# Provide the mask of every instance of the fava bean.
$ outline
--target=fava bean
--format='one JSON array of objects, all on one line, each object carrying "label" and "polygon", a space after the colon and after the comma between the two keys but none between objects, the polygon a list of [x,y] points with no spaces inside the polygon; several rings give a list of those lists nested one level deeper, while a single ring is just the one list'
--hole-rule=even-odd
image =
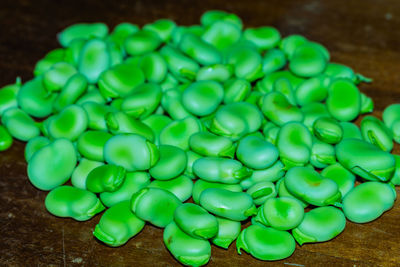
[{"label": "fava bean", "polygon": [[392,134],[385,124],[377,118],[372,116],[367,116],[362,119],[360,126],[362,135],[364,140],[379,147],[382,150],[390,152],[393,148]]},{"label": "fava bean", "polygon": [[354,174],[349,171],[340,164],[339,163],[335,163],[323,169],[320,174],[324,177],[328,178],[334,181],[338,186],[340,193],[341,191],[342,199],[354,186],[354,185],[356,178]]},{"label": "fava bean", "polygon": [[279,154],[278,150],[275,146],[268,142],[258,137],[254,136],[247,136],[240,140],[237,148],[236,155],[239,160],[245,165],[251,168],[256,169],[263,169],[267,168],[271,166],[278,160]]},{"label": "fava bean", "polygon": [[216,235],[211,240],[212,243],[217,246],[224,248],[224,249],[228,249],[229,245],[239,236],[241,229],[241,223],[239,222],[223,218],[216,216],[216,218],[218,222],[218,231]]},{"label": "fava bean", "polygon": [[394,141],[398,143],[400,143],[400,104],[393,104],[387,107],[386,107],[383,113],[383,120],[385,124],[392,132]]},{"label": "fava bean", "polygon": [[277,192],[275,186],[272,182],[266,181],[268,182],[260,182],[253,185],[245,192],[250,195],[253,199],[254,204],[257,205],[261,205],[267,200],[270,198],[273,198],[277,196]]},{"label": "fava bean", "polygon": [[[4,151],[11,147],[13,141],[12,137],[4,126],[0,125],[0,151]],[[28,162],[28,159],[27,160]]]},{"label": "fava bean", "polygon": [[102,162],[90,160],[85,158],[81,158],[78,165],[74,170],[71,177],[71,182],[74,187],[86,190],[86,182],[88,174],[94,169],[100,166],[104,165],[104,163]]},{"label": "fava bean", "polygon": [[111,192],[116,191],[121,185],[125,179],[126,171],[123,167],[109,164],[107,164],[97,167],[90,171],[87,177],[86,182],[86,189],[94,193]]},{"label": "fava bean", "polygon": [[189,140],[189,145],[191,149],[195,152],[204,156],[219,157],[226,157],[233,158],[235,153],[236,148],[233,143],[229,138],[223,136],[219,136],[208,132],[199,132],[192,135]]},{"label": "fava bean", "polygon": [[107,44],[106,42],[100,39],[92,39],[88,41],[83,47],[80,53],[80,57],[78,63],[78,69],[80,73],[84,75],[87,79],[89,83],[96,83],[100,77],[101,73],[109,68],[111,64],[111,60]]},{"label": "fava bean", "polygon": [[149,169],[149,173],[154,179],[161,180],[169,180],[176,177],[181,174],[185,170],[187,163],[187,157],[185,151],[184,151],[178,147],[173,146],[169,145],[160,145],[158,149],[159,149],[159,159],[157,163]]},{"label": "fava bean", "polygon": [[70,26],[66,28],[57,36],[60,43],[63,47],[68,47],[74,39],[87,39],[95,37],[100,38],[105,38],[108,33],[108,28],[106,24],[102,23],[79,23]]},{"label": "fava bean", "polygon": [[[27,162],[29,162],[33,155],[39,150],[43,147],[47,145],[51,142],[47,137],[42,136],[38,136],[29,140],[25,147],[24,155]],[[5,131],[4,127],[0,125],[0,152],[4,146],[6,150],[9,143],[9,147],[12,143],[12,139],[10,135],[8,138],[6,134],[9,132],[4,133],[3,132],[4,136],[2,139],[2,129]]]},{"label": "fava bean", "polygon": [[250,177],[243,179],[240,183],[240,184],[243,189],[247,189],[259,182],[274,182],[278,180],[282,177],[284,176],[285,172],[283,163],[279,160],[278,160],[271,166],[265,169],[261,170],[252,170],[252,173]]}]

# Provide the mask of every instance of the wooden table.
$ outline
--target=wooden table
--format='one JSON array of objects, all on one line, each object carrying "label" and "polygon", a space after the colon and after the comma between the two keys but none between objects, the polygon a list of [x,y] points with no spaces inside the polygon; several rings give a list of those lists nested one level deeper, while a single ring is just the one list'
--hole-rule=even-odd
[{"label": "wooden table", "polygon": [[[284,35],[298,33],[323,44],[330,50],[333,60],[350,66],[358,72],[374,79],[373,84],[360,84],[360,89],[375,100],[375,115],[380,116],[384,107],[395,102],[400,102],[400,2],[396,0],[376,1],[372,0],[322,1],[313,0],[236,1],[232,0],[172,1],[153,0],[141,1],[121,1],[117,4],[112,1],[57,1],[1,0],[0,8],[0,85],[13,83],[16,76],[21,76],[24,82],[31,78],[34,65],[49,50],[58,47],[55,35],[65,27],[73,23],[85,21],[102,21],[112,27],[118,23],[128,21],[142,25],[160,18],[170,18],[181,24],[198,24],[201,13],[210,9],[223,9],[236,13],[243,19],[245,26],[273,25]],[[83,223],[51,216],[44,208],[44,199],[47,194],[36,189],[27,181],[26,164],[23,156],[24,144],[17,141],[9,151],[0,154],[0,266],[174,266],[178,265],[162,244],[162,230],[148,225],[144,230],[126,245],[119,248],[109,248],[94,239],[91,232],[101,216]],[[348,223],[344,232],[332,241],[318,244],[309,244],[298,247],[291,257],[281,261],[268,263],[259,261],[244,253],[240,256],[236,253],[234,243],[227,251],[213,246],[209,266],[258,266],[267,265],[292,266],[373,266],[377,265],[400,266],[400,205],[398,200],[393,209],[374,222],[363,224]],[[399,153],[399,145],[394,152]]]}]

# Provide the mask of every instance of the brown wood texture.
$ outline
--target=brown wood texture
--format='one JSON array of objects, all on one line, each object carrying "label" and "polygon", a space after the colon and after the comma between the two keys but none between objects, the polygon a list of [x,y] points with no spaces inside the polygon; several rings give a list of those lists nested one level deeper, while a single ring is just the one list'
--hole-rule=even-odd
[{"label": "brown wood texture", "polygon": [[[373,84],[360,84],[360,89],[375,100],[375,115],[380,116],[385,106],[400,101],[400,2],[396,0],[379,1],[373,0],[322,1],[314,0],[299,1],[293,0],[256,1],[224,0],[178,1],[149,0],[145,1],[58,1],[0,0],[0,85],[12,83],[18,75],[25,81],[31,78],[34,65],[48,51],[57,47],[56,34],[65,27],[73,23],[101,21],[112,27],[121,22],[128,21],[142,25],[160,18],[170,18],[181,24],[196,24],[203,12],[210,9],[221,9],[236,13],[243,19],[245,27],[271,25],[279,29],[283,36],[296,33],[321,43],[330,50],[333,61],[349,65],[357,71],[374,79]],[[26,164],[23,156],[24,144],[17,141],[11,149],[0,154],[0,266],[175,266],[179,265],[167,251],[162,241],[162,230],[148,225],[140,234],[120,248],[110,248],[97,241],[92,235],[92,231],[101,216],[97,216],[88,222],[81,222],[53,217],[44,209],[44,199],[47,193],[38,190],[29,183],[26,172]],[[400,266],[400,201],[396,201],[394,208],[375,221],[365,224],[347,223],[345,231],[341,235],[329,242],[299,246],[291,257],[277,262],[260,262],[245,253],[237,255],[234,244],[227,250],[212,246],[212,257],[208,266],[365,266]],[[394,153],[400,152],[397,144]]]}]

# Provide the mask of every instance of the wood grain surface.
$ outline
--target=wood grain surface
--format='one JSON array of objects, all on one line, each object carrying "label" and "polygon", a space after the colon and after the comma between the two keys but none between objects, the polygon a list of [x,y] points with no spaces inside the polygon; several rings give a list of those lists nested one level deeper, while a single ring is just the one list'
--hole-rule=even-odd
[{"label": "wood grain surface", "polygon": [[[380,116],[385,106],[400,101],[400,2],[396,0],[356,0],[320,1],[316,0],[298,1],[293,0],[255,1],[225,0],[177,1],[98,1],[90,0],[84,1],[0,0],[0,85],[13,83],[18,75],[25,81],[31,78],[34,65],[48,51],[57,47],[56,34],[65,27],[73,23],[102,21],[112,27],[121,22],[128,21],[142,25],[160,18],[169,18],[186,25],[198,23],[201,14],[208,9],[223,9],[238,14],[243,20],[246,27],[252,26],[271,25],[280,30],[283,36],[296,33],[323,44],[330,50],[333,61],[349,65],[357,71],[374,79],[373,84],[360,84],[360,89],[375,100],[375,115]],[[162,230],[148,225],[139,235],[120,248],[108,248],[92,237],[92,230],[101,217],[97,216],[86,223],[53,217],[44,209],[44,199],[47,193],[38,190],[29,183],[26,173],[26,164],[23,156],[24,144],[17,141],[11,149],[0,154],[0,266],[175,266],[179,265],[167,251],[162,241]],[[398,200],[394,207],[377,220],[366,224],[355,224],[348,222],[345,230],[340,236],[329,242],[299,246],[291,257],[278,262],[261,262],[244,253],[238,256],[233,243],[228,250],[212,247],[212,258],[207,266],[400,266],[400,204]],[[397,144],[394,153],[400,153]]]}]

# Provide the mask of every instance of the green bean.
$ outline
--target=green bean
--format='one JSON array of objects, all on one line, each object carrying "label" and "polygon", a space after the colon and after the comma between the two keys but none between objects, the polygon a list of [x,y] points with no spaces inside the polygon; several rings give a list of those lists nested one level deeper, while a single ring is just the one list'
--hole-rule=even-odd
[{"label": "green bean", "polygon": [[142,189],[147,187],[150,183],[150,175],[146,172],[127,172],[123,181],[119,188],[112,192],[107,192],[107,191],[100,193],[100,199],[105,206],[111,207],[121,202],[131,200],[132,196],[137,192]]},{"label": "green bean", "polygon": [[276,145],[280,153],[280,158],[288,170],[291,166],[302,166],[306,165],[309,161],[311,154],[312,142],[312,138],[310,133],[304,125],[298,122],[289,122],[282,126],[277,139]]},{"label": "green bean", "polygon": [[332,80],[329,76],[323,74],[315,77],[310,78],[301,83],[298,87],[295,93],[296,97],[296,102],[301,106],[316,102],[322,102],[327,98],[328,94],[328,88]]},{"label": "green bean", "polygon": [[80,154],[88,159],[98,161],[104,161],[103,148],[105,144],[112,136],[112,135],[106,132],[102,131],[88,131],[79,136],[77,143],[77,148]]},{"label": "green bean", "polygon": [[183,106],[182,99],[182,92],[175,88],[171,89],[169,89],[164,92],[162,97],[161,104],[168,114],[172,119],[177,120],[183,119],[189,116],[190,116],[190,114],[188,110]]},{"label": "green bean", "polygon": [[242,29],[243,25],[242,20],[236,15],[232,13],[227,13],[226,11],[218,10],[211,10],[204,12],[200,20],[201,24],[207,27],[210,26],[216,22],[220,20],[224,21],[228,21],[234,24],[241,29]]},{"label": "green bean", "polygon": [[275,186],[272,182],[267,181],[265,182],[260,182],[253,185],[245,192],[250,195],[253,199],[254,204],[257,205],[261,205],[267,200],[270,198],[273,198],[277,196],[277,192]]},{"label": "green bean", "polygon": [[194,179],[196,178],[193,172],[193,168],[192,168],[194,163],[197,159],[202,158],[202,155],[199,154],[190,150],[188,150],[186,151],[187,159],[187,165],[184,174],[192,179]]},{"label": "green bean", "polygon": [[87,79],[89,83],[96,83],[99,79],[101,73],[109,68],[111,64],[111,60],[108,51],[108,47],[106,42],[100,39],[90,39],[82,48],[78,64],[78,69],[80,73],[84,75]]},{"label": "green bean", "polygon": [[359,223],[364,223],[372,221],[379,217],[386,211],[390,209],[393,205],[396,198],[396,192],[391,185],[373,181],[363,183],[355,187],[344,197],[343,202],[343,211],[347,219],[354,222]]},{"label": "green bean", "polygon": [[159,159],[157,163],[149,169],[149,173],[154,179],[161,180],[169,180],[176,177],[181,174],[182,174],[186,167],[187,163],[187,157],[185,151],[178,147],[169,145],[161,145],[158,147],[159,151]]},{"label": "green bean", "polygon": [[102,105],[106,103],[106,101],[102,95],[98,90],[89,90],[90,86],[89,85],[87,92],[80,97],[76,102],[75,104],[80,105],[82,105],[89,102],[93,102]]},{"label": "green bean", "polygon": [[216,48],[210,44],[204,41],[198,36],[192,33],[186,33],[181,37],[179,44],[179,49],[202,65],[210,65],[217,64],[222,62],[222,56],[220,52]]},{"label": "green bean", "polygon": [[251,225],[243,230],[236,241],[236,245],[238,254],[241,254],[242,249],[256,258],[260,260],[266,260],[270,261],[283,259],[288,257],[294,253],[295,247],[295,243],[294,239],[291,234],[285,231],[278,230],[273,228],[256,225]]},{"label": "green bean", "polygon": [[66,28],[61,32],[57,36],[60,43],[63,47],[68,47],[74,39],[80,39],[101,38],[105,38],[108,33],[108,28],[106,24],[102,23],[79,23],[70,26]]},{"label": "green bean", "polygon": [[393,175],[390,180],[390,183],[396,186],[399,185],[400,185],[400,155],[397,155],[393,154],[393,155],[395,159],[395,171]]},{"label": "green bean", "polygon": [[248,167],[255,169],[263,169],[267,168],[271,166],[278,160],[279,154],[278,150],[275,146],[268,142],[258,137],[252,136],[248,136],[240,140],[237,148],[236,155],[239,160]]},{"label": "green bean", "polygon": [[95,194],[88,191],[70,186],[59,186],[48,193],[45,199],[45,206],[48,211],[52,214],[59,217],[69,217],[74,219],[78,221],[85,221],[91,219],[95,214],[99,213],[105,209],[105,208]]},{"label": "green bean", "polygon": [[397,143],[400,143],[400,104],[392,104],[385,108],[384,112],[383,113],[383,120],[385,124],[392,132],[394,141]]},{"label": "green bean", "polygon": [[86,181],[86,186],[87,190],[93,192],[93,193],[112,192],[116,191],[121,185],[125,179],[126,171],[123,167],[109,164],[106,164],[95,168],[89,172]]},{"label": "green bean", "polygon": [[315,121],[313,125],[313,132],[316,137],[320,140],[326,143],[331,144],[336,144],[340,142],[343,136],[343,130],[339,122],[332,118],[326,117],[322,117],[315,120]]},{"label": "green bean", "polygon": [[74,187],[86,190],[86,182],[88,174],[94,169],[100,166],[104,165],[104,163],[102,162],[90,160],[85,158],[81,158],[78,165],[74,170],[71,176],[71,182]]},{"label": "green bean", "polygon": [[80,96],[84,94],[87,89],[88,85],[88,83],[85,77],[81,74],[77,73],[69,78],[67,82],[65,84],[58,96],[54,99],[53,106],[53,110],[57,112],[59,112],[63,109],[69,105],[73,104],[77,101]]},{"label": "green bean", "polygon": [[261,170],[252,170],[252,173],[250,177],[243,179],[240,183],[240,184],[243,189],[247,189],[254,185],[255,184],[261,182],[274,182],[284,176],[285,172],[283,163],[279,160],[278,160],[271,166],[265,169]]},{"label": "green bean", "polygon": [[299,108],[290,104],[288,100],[282,93],[278,92],[270,92],[263,97],[262,102],[262,106],[261,108],[264,115],[271,121],[279,126],[281,126],[288,122],[299,122],[303,121],[304,116]]},{"label": "green bean", "polygon": [[161,132],[168,124],[172,122],[171,118],[167,116],[158,114],[153,114],[149,116],[142,120],[142,122],[146,125],[153,131],[154,135],[154,143],[159,146],[160,141],[159,139]]},{"label": "green bean", "polygon": [[106,118],[106,114],[116,111],[114,107],[89,101],[89,102],[84,103],[81,105],[82,107],[86,112],[88,119],[88,127],[89,129],[106,131],[107,129]]},{"label": "green bean", "polygon": [[228,80],[224,83],[224,98],[223,103],[227,104],[235,102],[239,102],[243,101],[249,96],[251,89],[251,83],[244,79],[242,79],[233,78]]},{"label": "green bean", "polygon": [[229,137],[234,141],[238,140],[243,136],[247,134],[258,130],[261,126],[263,117],[261,112],[257,108],[255,105],[249,103],[243,102],[230,103],[232,104],[225,105],[218,109],[212,122],[210,129],[215,134]]},{"label": "green bean", "polygon": [[164,244],[174,257],[180,262],[185,265],[196,266],[201,266],[207,264],[211,256],[211,246],[208,240],[206,240],[195,238],[189,235],[184,232],[177,226],[175,222],[169,223],[164,230],[163,237]]},{"label": "green bean", "polygon": [[179,80],[183,82],[194,80],[197,72],[200,68],[197,62],[186,56],[177,49],[171,46],[167,45],[160,49],[160,53],[164,58],[167,64],[168,68],[172,75],[173,75]]},{"label": "green bean", "polygon": [[143,119],[151,114],[155,111],[159,104],[161,100],[162,93],[161,88],[158,84],[152,83],[145,83],[138,86],[134,89],[134,93],[126,97],[122,102],[121,108],[124,112],[133,117],[139,119]]},{"label": "green bean", "polygon": [[107,99],[110,98],[124,97],[129,95],[135,92],[136,87],[141,84],[145,81],[145,76],[142,70],[137,66],[132,66],[131,64],[123,63],[114,66],[102,72],[99,78],[98,82],[99,90],[103,97]]},{"label": "green bean", "polygon": [[241,36],[240,28],[236,24],[229,21],[225,21],[219,20],[209,26],[206,30],[202,36],[202,39],[208,43],[214,46],[221,51],[229,47],[238,41]]},{"label": "green bean", "polygon": [[313,126],[315,121],[320,118],[325,117],[331,117],[325,105],[321,103],[317,102],[313,102],[313,103],[308,104],[301,107],[301,110],[304,115],[304,118],[303,123],[308,129],[312,134],[313,131]]},{"label": "green bean", "polygon": [[139,31],[139,27],[137,25],[126,22],[122,22],[115,26],[113,30],[108,37],[110,41],[111,41],[117,45],[117,46],[122,48],[125,40],[127,37],[138,31]]},{"label": "green bean", "polygon": [[16,80],[15,84],[13,84],[7,85],[1,88],[0,89],[0,118],[6,110],[10,108],[14,108],[18,107],[17,96],[22,84],[20,79],[19,76]]},{"label": "green bean", "polygon": [[33,119],[26,113],[22,110],[17,108],[11,108],[6,110],[3,114],[1,118],[1,122],[6,129],[12,137],[22,141],[27,141],[41,134],[39,128]]},{"label": "green bean", "polygon": [[257,90],[265,93],[269,93],[273,91],[277,80],[285,78],[289,81],[291,85],[293,90],[296,91],[298,87],[305,80],[302,78],[298,77],[294,75],[290,72],[286,70],[281,70],[283,71],[279,71],[267,74],[264,78],[258,81],[255,88]]},{"label": "green bean", "polygon": [[257,216],[255,217],[255,221],[278,230],[289,230],[295,228],[302,222],[304,215],[304,209],[301,202],[295,198],[287,197],[282,197],[278,198],[268,198],[265,202],[258,210]]},{"label": "green bean", "polygon": [[181,202],[174,194],[162,189],[156,188],[144,188],[132,195],[131,204],[131,210],[141,219],[147,221],[156,226],[164,228],[171,222],[173,221],[174,212],[179,205],[181,205]]},{"label": "green bean", "polygon": [[66,139],[56,139],[56,140],[37,151],[31,158],[28,164],[28,178],[33,185],[39,189],[47,191],[63,184],[69,179],[75,167],[77,162],[75,149],[72,143]]},{"label": "green bean", "polygon": [[287,61],[284,52],[278,49],[270,49],[264,54],[262,64],[263,65],[262,70],[265,75],[267,75],[277,71],[281,69],[286,65]]},{"label": "green bean", "polygon": [[195,204],[191,203],[184,203],[178,207],[175,211],[174,216],[174,221],[181,230],[187,234],[195,238],[204,239],[209,239],[213,237],[217,234],[218,230],[218,222],[215,216],[210,214],[203,208]]},{"label": "green bean", "polygon": [[335,163],[323,169],[320,174],[324,177],[333,180],[338,186],[340,193],[341,191],[342,198],[354,187],[355,179],[355,175],[342,166],[340,163]]},{"label": "green bean", "polygon": [[[51,142],[47,137],[42,136],[38,136],[29,140],[25,147],[24,155],[27,162],[29,162],[33,155],[39,150],[43,147],[47,145]],[[0,140],[4,140],[5,141],[0,141],[0,152],[4,146],[6,150],[7,148],[7,144],[12,145],[12,140],[10,135],[9,138],[5,135],[5,137],[1,138],[1,135],[2,129],[5,130],[0,124]],[[6,134],[8,133],[7,131]]]},{"label": "green bean", "polygon": [[184,91],[182,95],[182,104],[188,111],[197,116],[205,116],[210,114],[214,112],[223,100],[224,92],[222,85],[217,82],[213,81],[198,81],[189,85]]},{"label": "green bean", "polygon": [[232,52],[228,53],[226,60],[228,64],[232,64],[234,68],[234,73],[237,78],[242,78],[247,80],[251,82],[263,76],[262,67],[262,58],[258,52],[254,49],[249,47],[243,46],[239,46],[234,48]]},{"label": "green bean", "polygon": [[107,113],[105,117],[106,122],[108,130],[113,134],[132,134],[130,133],[136,134],[142,136],[151,142],[154,141],[154,134],[152,130],[145,124],[140,121],[133,118],[121,111]]},{"label": "green bean", "polygon": [[335,79],[331,84],[328,89],[328,97],[326,101],[326,105],[329,112],[334,118],[340,121],[350,121],[354,119],[359,115],[361,107],[361,96],[359,91],[357,87],[350,81],[346,79]]},{"label": "green bean", "polygon": [[250,216],[255,215],[257,211],[252,199],[248,194],[241,192],[233,192],[225,189],[217,188],[208,188],[201,193],[199,201],[200,205],[208,211],[218,216],[229,219],[237,221],[242,221],[246,220]]},{"label": "green bean", "polygon": [[143,29],[136,32],[126,38],[124,42],[124,48],[127,54],[132,56],[143,55],[147,53],[155,51],[160,45],[161,44],[161,40],[159,36],[155,33],[152,31]]},{"label": "green bean", "polygon": [[48,125],[48,131],[50,136],[55,139],[60,138],[66,138],[72,141],[76,140],[87,128],[88,124],[87,114],[85,110],[81,107],[77,105],[70,105],[62,110],[59,114],[53,116]]},{"label": "green bean", "polygon": [[169,180],[155,180],[151,182],[148,186],[150,188],[158,188],[166,190],[172,193],[179,199],[183,202],[187,200],[191,197],[193,188],[193,181],[188,177],[184,175],[180,175],[179,177],[173,178]]},{"label": "green bean", "polygon": [[200,121],[194,117],[189,116],[183,119],[174,121],[169,124],[161,131],[160,136],[160,144],[167,145],[173,145],[178,147],[184,150],[189,150],[189,142],[190,136],[196,133],[201,131],[203,127]]},{"label": "green bean", "polygon": [[[73,39],[68,46],[69,47],[66,47],[64,51],[64,56],[63,54],[62,56],[60,52],[60,57],[58,61],[56,62],[64,61],[71,64],[76,67],[77,67],[79,61],[80,53],[82,49],[82,48],[86,43],[88,41],[82,38],[78,38],[80,39]],[[51,66],[52,65],[56,63],[55,59],[49,59],[47,54],[46,56],[40,63],[36,65],[35,72],[36,76],[43,74],[46,70],[48,70]]]},{"label": "green bean", "polygon": [[290,60],[291,56],[292,57],[296,49],[307,42],[307,39],[304,37],[300,35],[296,35],[294,34],[295,35],[290,35],[282,39],[282,40],[279,46],[280,48]]},{"label": "green bean", "polygon": [[147,140],[142,136],[135,134],[125,134],[123,135],[116,135],[109,139],[106,143],[104,147],[104,157],[106,162],[110,164],[118,165],[124,167],[128,172],[137,171],[147,170],[155,165],[159,158],[159,152],[157,148],[154,144]]},{"label": "green bean", "polygon": [[134,213],[131,212],[130,207],[129,201],[124,201],[117,204],[106,210],[100,219],[99,223],[96,226],[93,235],[99,240],[112,247],[116,247],[120,246],[124,244],[131,238],[138,234],[145,226],[145,222],[137,217]]},{"label": "green bean", "polygon": [[276,182],[276,188],[278,192],[278,196],[281,197],[288,197],[293,198],[297,200],[302,204],[303,208],[306,208],[309,204],[298,198],[292,194],[288,191],[284,181],[285,181],[285,179],[284,177],[280,179]]},{"label": "green bean", "polygon": [[239,161],[233,159],[213,157],[205,157],[199,159],[194,162],[193,167],[193,171],[195,175],[204,180],[211,182],[219,182],[229,184],[234,184],[239,182],[243,179],[251,175],[251,171],[247,168],[242,165]]},{"label": "green bean", "polygon": [[42,81],[44,86],[44,89],[48,92],[60,91],[65,85],[69,79],[71,77],[77,73],[77,72],[76,68],[72,65],[68,63],[64,62],[60,62],[55,64],[49,69],[43,75]]},{"label": "green bean", "polygon": [[377,118],[373,116],[367,116],[362,119],[360,124],[361,132],[364,140],[379,147],[382,150],[390,152],[393,148],[392,134],[383,122]]},{"label": "green bean", "polygon": [[217,246],[226,249],[228,249],[229,245],[239,236],[241,229],[241,223],[239,222],[223,218],[216,216],[216,217],[218,224],[218,231],[216,235],[211,240],[212,243]]},{"label": "green bean", "polygon": [[361,94],[361,103],[360,114],[370,113],[372,112],[374,108],[374,104],[372,98],[371,98],[367,96],[363,93],[359,93]]},{"label": "green bean", "polygon": [[300,199],[310,204],[317,206],[322,206],[335,204],[339,200],[341,199],[341,194],[339,190],[338,185],[332,180],[328,178],[323,177],[317,172],[313,170],[306,167],[293,167],[286,173],[285,180],[285,185],[289,192]]},{"label": "green bean", "polygon": [[225,189],[234,192],[242,192],[242,188],[240,185],[236,184],[228,184],[222,183],[210,182],[200,179],[198,179],[195,183],[193,187],[192,197],[194,202],[199,205],[200,197],[201,193],[205,190],[209,188],[216,188]]},{"label": "green bean", "polygon": [[343,231],[345,227],[346,221],[345,217],[342,212],[338,209],[334,207],[319,207],[305,213],[303,220],[297,228],[293,229],[292,233],[297,242],[301,245],[305,243],[316,242],[324,242],[333,239]]},{"label": "green bean", "polygon": [[290,82],[287,78],[280,78],[276,80],[274,84],[274,90],[282,94],[286,97],[288,102],[292,105],[296,106],[297,104],[295,97],[295,93]]},{"label": "green bean", "polygon": [[349,138],[362,139],[362,135],[360,130],[358,126],[357,125],[350,122],[339,122],[339,123],[341,126],[343,131],[343,135],[342,140]]},{"label": "green bean", "polygon": [[339,162],[347,169],[367,180],[378,181],[388,181],[393,175],[395,168],[395,159],[390,153],[382,150],[376,146],[362,140],[354,139],[345,139],[336,146],[336,155]]},{"label": "green bean", "polygon": [[257,47],[259,51],[269,50],[277,46],[278,45],[281,38],[281,36],[278,30],[272,27],[266,26],[262,26],[264,27],[252,28],[247,28],[243,33],[243,35],[244,39],[248,40],[255,44]]},{"label": "green bean", "polygon": [[45,89],[43,85],[43,77],[37,77],[21,86],[17,94],[16,98],[21,109],[30,115],[39,118],[43,118],[49,116],[53,111],[53,103],[57,95],[55,94],[49,94]]},{"label": "green bean", "polygon": [[153,32],[159,37],[162,42],[166,42],[170,40],[172,36],[172,33],[177,26],[175,22],[169,19],[159,19],[150,24],[147,24],[143,26],[143,30],[145,30]]},{"label": "green bean", "polygon": [[312,43],[307,42],[303,44],[298,46],[293,52],[292,56],[289,56],[289,69],[296,75],[303,77],[311,77],[322,73],[326,67],[327,62],[328,60],[322,51]]},{"label": "green bean", "polygon": [[219,157],[224,157],[233,158],[235,153],[236,148],[233,142],[228,138],[223,136],[219,136],[208,132],[199,132],[192,135],[189,140],[189,145],[192,150],[197,153],[204,156]]},{"label": "green bean", "polygon": [[232,76],[233,72],[233,68],[231,65],[217,64],[212,64],[214,65],[210,65],[201,67],[197,73],[196,78],[197,81],[208,80],[210,80],[218,82],[224,82],[226,81]]},{"label": "green bean", "polygon": [[160,83],[164,80],[167,74],[167,65],[165,61],[161,55],[157,52],[153,52],[151,53],[146,54],[141,58],[140,63],[139,63],[144,75],[149,82]]},{"label": "green bean", "polygon": [[336,163],[335,148],[333,145],[320,141],[319,139],[313,136],[313,145],[312,143],[310,162],[314,167],[319,168],[324,168],[328,166],[329,165]]},{"label": "green bean", "polygon": [[326,68],[324,72],[324,74],[328,75],[334,78],[346,78],[350,80],[354,83],[357,84],[361,82],[371,82],[372,80],[363,76],[360,74],[356,74],[350,67],[337,63],[329,63]]}]

